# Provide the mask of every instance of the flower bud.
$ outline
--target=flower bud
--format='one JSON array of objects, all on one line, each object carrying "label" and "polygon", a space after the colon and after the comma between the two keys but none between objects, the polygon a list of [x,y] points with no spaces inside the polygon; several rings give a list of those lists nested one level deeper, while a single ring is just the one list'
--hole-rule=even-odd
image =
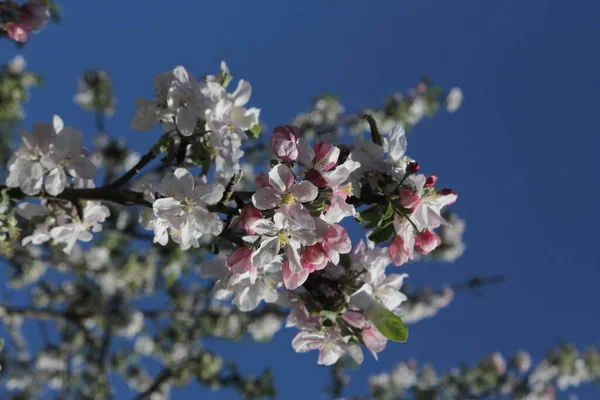
[{"label": "flower bud", "polygon": [[434,186],[438,179],[436,175],[430,175],[426,180],[425,186],[430,188]]},{"label": "flower bud", "polygon": [[305,247],[302,253],[301,262],[304,269],[310,273],[324,268],[327,264],[329,260],[326,254],[323,250],[321,244],[317,244]]},{"label": "flower bud", "polygon": [[251,261],[252,251],[249,247],[241,247],[234,251],[227,259],[225,263],[228,268],[235,274],[242,274],[246,272],[251,272],[256,270]]},{"label": "flower bud", "polygon": [[415,237],[415,247],[420,253],[424,254],[428,254],[440,245],[441,245],[441,239],[436,233],[431,231],[428,229],[420,233]]},{"label": "flower bud", "polygon": [[247,233],[252,235],[256,232],[251,228],[254,223],[258,220],[262,218],[261,212],[252,205],[248,205],[243,208],[241,214],[242,226],[247,232]]},{"label": "flower bud", "polygon": [[342,316],[345,322],[346,322],[350,325],[356,328],[365,328],[369,326],[369,324],[361,313],[356,311],[346,311]]},{"label": "flower bud", "polygon": [[339,157],[340,151],[337,147],[331,144],[327,143],[317,143],[313,149],[315,153],[315,167],[323,171],[328,171],[335,167],[337,163]]},{"label": "flower bud", "polygon": [[420,168],[420,164],[417,162],[413,161],[409,163],[408,163],[406,171],[406,173],[410,175],[414,174],[419,171]]},{"label": "flower bud", "polygon": [[294,161],[298,158],[299,152],[297,141],[300,136],[300,129],[294,126],[287,125],[285,126],[279,126],[274,129],[271,139],[271,144],[275,155],[280,159],[286,162]]},{"label": "flower bud", "polygon": [[256,185],[260,188],[271,187],[268,175],[263,172],[262,172],[256,176],[254,181]]},{"label": "flower bud", "polygon": [[409,250],[406,249],[403,238],[397,235],[392,241],[389,246],[389,255],[392,262],[395,266],[399,266],[405,263],[410,259],[412,259],[412,255]]}]

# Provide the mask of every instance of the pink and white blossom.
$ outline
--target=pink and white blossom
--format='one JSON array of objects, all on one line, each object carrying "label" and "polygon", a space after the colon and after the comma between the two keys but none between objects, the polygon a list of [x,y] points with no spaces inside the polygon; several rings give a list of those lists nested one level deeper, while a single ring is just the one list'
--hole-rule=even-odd
[{"label": "pink and white blossom", "polygon": [[251,199],[256,209],[263,210],[278,208],[295,219],[304,226],[310,229],[314,229],[314,221],[302,204],[315,200],[318,195],[318,189],[311,182],[307,181],[297,182],[296,177],[288,166],[281,164],[274,167],[268,174],[270,187],[265,187],[258,189]]},{"label": "pink and white blossom", "polygon": [[299,155],[298,140],[301,136],[300,130],[295,126],[285,125],[287,126],[276,126],[271,137],[271,144],[274,154],[280,159],[285,162],[295,161]]}]

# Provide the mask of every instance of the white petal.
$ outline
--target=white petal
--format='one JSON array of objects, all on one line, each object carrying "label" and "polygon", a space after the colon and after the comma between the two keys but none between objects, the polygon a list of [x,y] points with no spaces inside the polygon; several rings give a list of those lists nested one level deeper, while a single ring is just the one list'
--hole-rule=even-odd
[{"label": "white petal", "polygon": [[272,235],[276,234],[278,230],[276,226],[272,221],[265,219],[261,219],[253,223],[250,228],[260,235],[270,234]]},{"label": "white petal", "polygon": [[136,99],[136,104],[138,108],[134,116],[130,122],[130,127],[137,131],[146,131],[151,129],[158,123],[159,119],[159,114],[157,105],[155,101],[143,99]]},{"label": "white petal", "polygon": [[303,203],[308,202],[315,200],[318,195],[318,189],[314,184],[309,181],[305,180],[292,186],[290,191],[293,195],[296,200]]},{"label": "white petal", "polygon": [[96,177],[98,169],[97,168],[88,157],[82,156],[81,157],[77,157],[71,160],[68,165],[68,171],[72,176],[77,177],[84,179],[93,179]]},{"label": "white petal", "polygon": [[242,79],[241,78],[236,89],[230,96],[233,101],[235,106],[240,107],[245,105],[249,100],[251,96],[252,89],[250,83]]},{"label": "white petal", "polygon": [[269,181],[274,190],[279,193],[285,193],[289,191],[292,187],[296,181],[296,177],[287,165],[279,164],[272,169],[269,173]]},{"label": "white petal", "polygon": [[265,210],[274,208],[280,205],[281,201],[280,195],[271,188],[259,188],[256,192],[252,197],[253,204],[257,209],[261,210]]},{"label": "white petal", "polygon": [[42,186],[43,180],[43,170],[41,165],[37,162],[27,162],[23,167],[20,172],[19,177],[19,185],[21,189],[25,194],[29,195],[33,195],[38,194]]},{"label": "white petal", "polygon": [[67,178],[65,173],[62,168],[55,168],[45,177],[44,184],[45,189],[50,195],[55,196],[63,191],[66,185]]},{"label": "white petal", "polygon": [[196,201],[200,201],[211,205],[215,204],[219,202],[223,196],[224,191],[224,187],[220,184],[204,184],[202,185],[197,185],[194,191],[194,197]]},{"label": "white petal", "polygon": [[177,127],[183,136],[189,136],[193,134],[198,122],[198,118],[196,113],[191,107],[185,106],[187,107],[180,107],[177,112],[176,119]]},{"label": "white petal", "polygon": [[348,304],[353,308],[363,310],[368,309],[372,306],[373,302],[372,293],[372,288],[370,284],[365,283],[362,287],[350,296],[349,295]]},{"label": "white petal", "polygon": [[263,238],[259,249],[254,252],[251,259],[254,266],[260,268],[270,263],[277,255],[280,249],[280,246],[278,237],[274,237],[270,238]]},{"label": "white petal", "polygon": [[189,76],[186,70],[183,66],[177,66],[173,71],[174,76],[178,81],[182,83],[186,83],[190,81]]},{"label": "white petal", "polygon": [[168,219],[180,215],[182,211],[180,202],[174,198],[170,197],[156,200],[153,205],[154,214],[159,218]]},{"label": "white petal", "polygon": [[64,123],[60,116],[56,115],[54,115],[53,118],[53,126],[54,130],[56,133],[60,133],[64,127]]}]

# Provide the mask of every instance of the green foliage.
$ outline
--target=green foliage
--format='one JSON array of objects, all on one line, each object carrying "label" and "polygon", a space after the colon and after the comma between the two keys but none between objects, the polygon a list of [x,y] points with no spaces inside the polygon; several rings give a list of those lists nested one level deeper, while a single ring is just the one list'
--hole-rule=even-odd
[{"label": "green foliage", "polygon": [[397,316],[392,312],[380,305],[376,305],[369,311],[369,319],[386,338],[392,341],[399,342],[406,342],[408,337],[408,329],[400,317]]}]

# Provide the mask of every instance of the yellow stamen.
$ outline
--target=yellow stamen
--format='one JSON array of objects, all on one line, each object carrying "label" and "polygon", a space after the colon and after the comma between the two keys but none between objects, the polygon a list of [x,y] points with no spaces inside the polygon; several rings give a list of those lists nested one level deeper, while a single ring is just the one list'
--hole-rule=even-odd
[{"label": "yellow stamen", "polygon": [[353,192],[352,187],[352,183],[350,182],[343,186],[341,186],[340,185],[339,190],[348,194],[348,196],[352,196]]},{"label": "yellow stamen", "polygon": [[283,205],[289,205],[293,203],[295,199],[292,193],[287,193],[282,196],[281,203]]},{"label": "yellow stamen", "polygon": [[282,230],[277,234],[280,246],[281,247],[285,246],[288,242],[288,233],[286,230]]}]

